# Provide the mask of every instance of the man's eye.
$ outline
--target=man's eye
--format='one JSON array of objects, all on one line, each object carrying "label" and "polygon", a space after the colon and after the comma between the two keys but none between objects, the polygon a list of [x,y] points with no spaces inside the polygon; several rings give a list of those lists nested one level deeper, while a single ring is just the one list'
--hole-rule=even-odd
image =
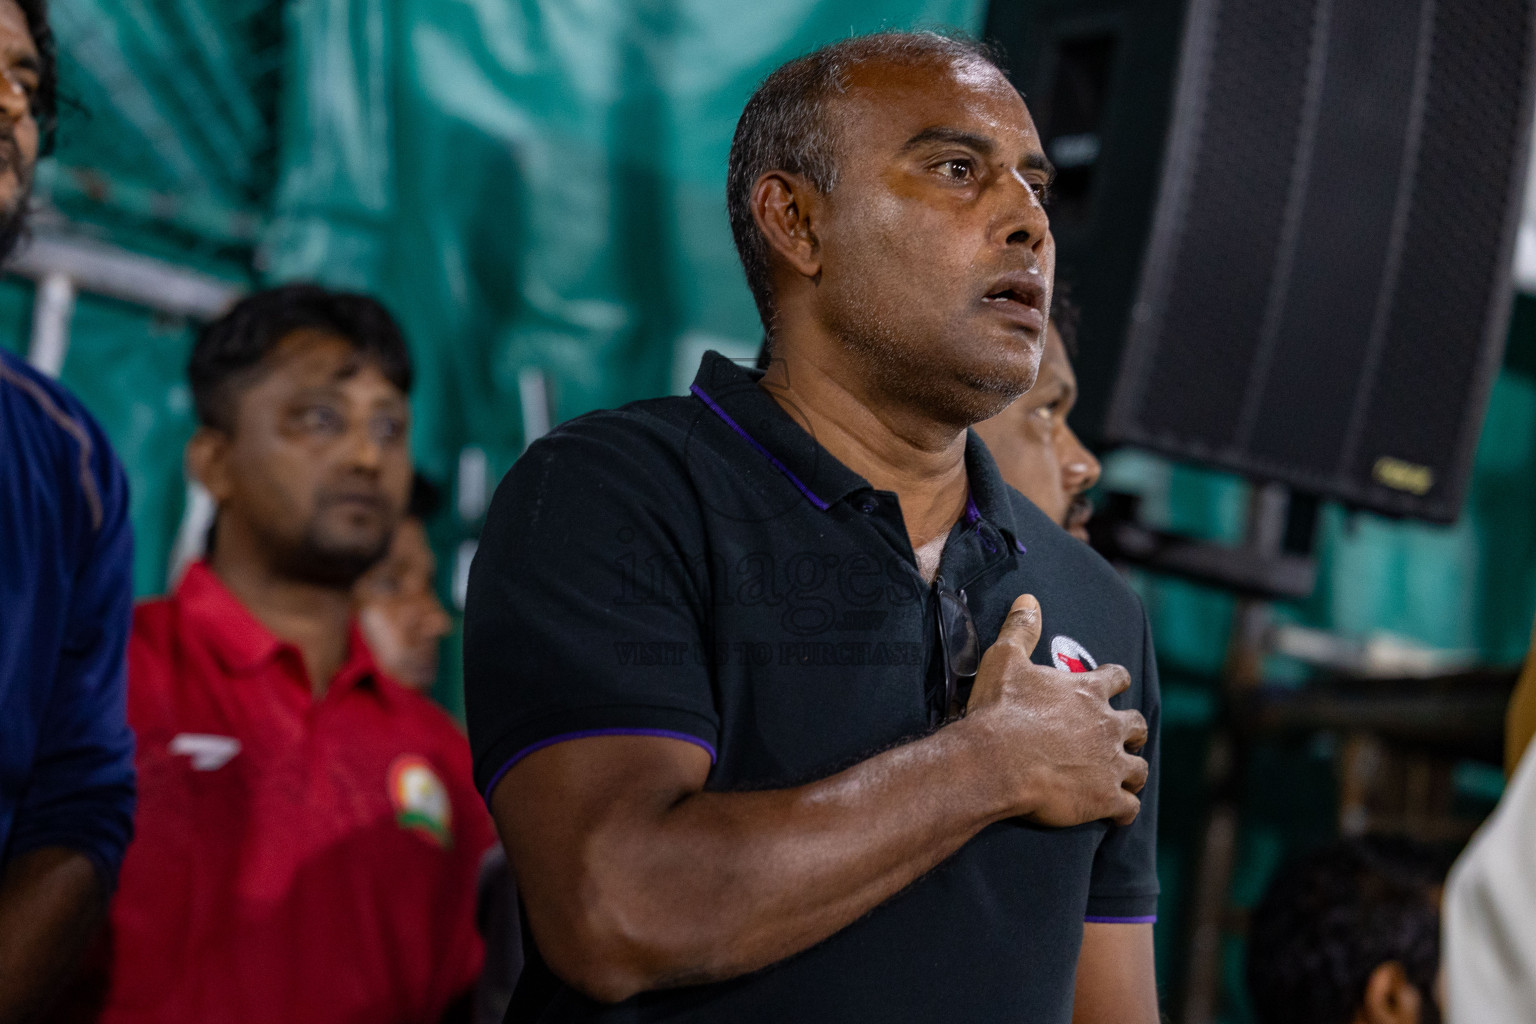
[{"label": "man's eye", "polygon": [[391,416],[382,416],[374,419],[372,426],[372,433],[375,439],[382,443],[390,443],[397,442],[403,439],[406,433],[406,424],[403,418]]},{"label": "man's eye", "polygon": [[968,181],[974,176],[974,165],[971,160],[962,158],[947,159],[939,165],[939,170],[942,175],[956,181]]},{"label": "man's eye", "polygon": [[371,580],[367,585],[367,590],[374,598],[387,598],[395,596],[401,591],[402,586],[397,574],[388,573]]},{"label": "man's eye", "polygon": [[1047,202],[1050,196],[1050,180],[1040,180],[1029,183],[1032,191],[1033,191],[1038,201],[1043,205]]},{"label": "man's eye", "polygon": [[29,70],[12,68],[4,72],[4,78],[6,83],[12,90],[20,92],[30,103],[35,101],[39,85],[37,75]]},{"label": "man's eye", "polygon": [[302,428],[307,432],[321,434],[338,434],[345,431],[345,419],[335,410],[325,406],[310,406],[301,411],[299,420]]}]

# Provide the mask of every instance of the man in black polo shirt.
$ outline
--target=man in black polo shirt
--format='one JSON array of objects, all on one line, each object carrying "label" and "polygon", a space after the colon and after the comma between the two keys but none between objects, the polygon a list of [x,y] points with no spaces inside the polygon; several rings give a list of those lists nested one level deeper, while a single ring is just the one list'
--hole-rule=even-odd
[{"label": "man in black polo shirt", "polygon": [[497,492],[471,576],[466,621],[466,687],[476,770],[510,852],[532,940],[509,1021],[884,1021],[1155,1022],[1152,970],[1157,692],[1150,640],[1139,604],[1108,566],[1003,483],[983,445],[966,429],[1029,389],[1041,355],[1055,254],[1041,200],[1050,170],[1022,98],[974,47],[926,33],[852,38],[778,69],[746,106],[732,149],[728,193],[734,233],[776,357],[765,376],[706,355],[690,394],[572,420],[532,446]]}]

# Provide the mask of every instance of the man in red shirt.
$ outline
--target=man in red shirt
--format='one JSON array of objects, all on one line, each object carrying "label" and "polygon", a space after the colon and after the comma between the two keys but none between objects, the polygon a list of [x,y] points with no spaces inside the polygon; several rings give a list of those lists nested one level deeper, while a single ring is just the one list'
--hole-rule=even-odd
[{"label": "man in red shirt", "polygon": [[379,671],[352,618],[352,585],[385,554],[412,481],[408,446],[410,362],[398,328],[376,301],[308,286],[289,286],[251,296],[201,333],[191,358],[190,377],[200,427],[186,451],[189,468],[212,494],[219,509],[208,559],[191,567],[171,596],[138,607],[129,648],[129,720],[137,732],[141,791],[137,841],[129,851],[111,914],[112,965],[105,1022],[434,1023],[461,1006],[479,971],[482,951],[473,921],[477,868],[493,837],[473,786],[467,744],[446,714]]}]

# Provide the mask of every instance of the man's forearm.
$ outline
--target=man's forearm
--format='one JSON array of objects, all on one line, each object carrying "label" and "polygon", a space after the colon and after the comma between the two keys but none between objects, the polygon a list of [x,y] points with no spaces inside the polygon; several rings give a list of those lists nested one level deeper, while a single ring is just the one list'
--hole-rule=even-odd
[{"label": "man's forearm", "polygon": [[0,1024],[21,1024],[41,1017],[75,969],[102,916],[106,904],[102,881],[92,861],[80,852],[58,847],[45,847],[14,858],[0,877]]},{"label": "man's forearm", "polygon": [[[703,792],[645,803],[623,793],[625,820],[588,838],[576,888],[565,901],[529,886],[524,893],[545,958],[567,973],[592,972],[573,981],[600,998],[616,1000],[642,990],[733,977],[770,964],[825,939],[889,898],[947,857],[986,825],[1016,812],[1007,780],[995,778],[997,764],[985,756],[985,725],[968,719],[921,740],[889,750],[825,780],[792,789],[735,793]],[[564,927],[577,914],[587,927]]]},{"label": "man's forearm", "polygon": [[1091,922],[1086,924],[1076,973],[1073,1024],[1158,1024],[1159,1012],[1155,970],[1153,926],[1149,923],[1120,924]]},{"label": "man's forearm", "polygon": [[637,889],[664,935],[677,923],[666,906],[685,907],[689,929],[668,935],[678,941],[682,961],[698,964],[697,976],[666,979],[675,984],[733,976],[774,962],[817,943],[866,914],[946,858],[989,823],[1003,817],[1010,808],[998,786],[981,784],[986,766],[966,729],[952,728],[886,752],[826,780],[794,789],[751,793],[699,793],[671,809],[637,865]]},{"label": "man's forearm", "polygon": [[793,789],[730,793],[705,792],[711,760],[697,744],[643,736],[599,736],[568,740],[538,749],[507,771],[492,795],[494,815],[502,831],[541,953],[556,973],[596,998],[617,1001],[646,989],[734,977],[802,951],[847,926],[929,870],[992,822],[1019,815],[1053,828],[1105,818],[1127,825],[1137,815],[1149,765],[1128,751],[1146,743],[1146,722],[1138,712],[1113,710],[1108,699],[1130,686],[1127,672],[1114,664],[1074,675],[1029,662],[1041,621],[1033,598],[1021,595],[981,664],[965,718],[920,740],[895,747],[826,779]]}]

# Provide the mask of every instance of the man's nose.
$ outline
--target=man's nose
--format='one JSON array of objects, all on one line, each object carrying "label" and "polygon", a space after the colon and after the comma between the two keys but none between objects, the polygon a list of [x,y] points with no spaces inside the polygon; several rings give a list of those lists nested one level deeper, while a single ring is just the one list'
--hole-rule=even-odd
[{"label": "man's nose", "polygon": [[1091,489],[1097,482],[1101,473],[1101,465],[1096,457],[1082,443],[1070,427],[1064,425],[1061,463],[1064,487],[1069,494],[1076,495]]},{"label": "man's nose", "polygon": [[453,621],[450,615],[437,598],[435,593],[430,593],[430,602],[425,619],[426,634],[434,640],[441,640],[453,631]]},{"label": "man's nose", "polygon": [[1031,183],[1016,170],[1002,176],[998,185],[1001,196],[1001,207],[997,231],[1006,245],[1027,247],[1039,255],[1050,233],[1049,220],[1040,195]]},{"label": "man's nose", "polygon": [[386,444],[378,437],[370,424],[366,422],[352,425],[348,432],[348,459],[352,466],[360,470],[371,472],[377,472],[383,464]]}]

